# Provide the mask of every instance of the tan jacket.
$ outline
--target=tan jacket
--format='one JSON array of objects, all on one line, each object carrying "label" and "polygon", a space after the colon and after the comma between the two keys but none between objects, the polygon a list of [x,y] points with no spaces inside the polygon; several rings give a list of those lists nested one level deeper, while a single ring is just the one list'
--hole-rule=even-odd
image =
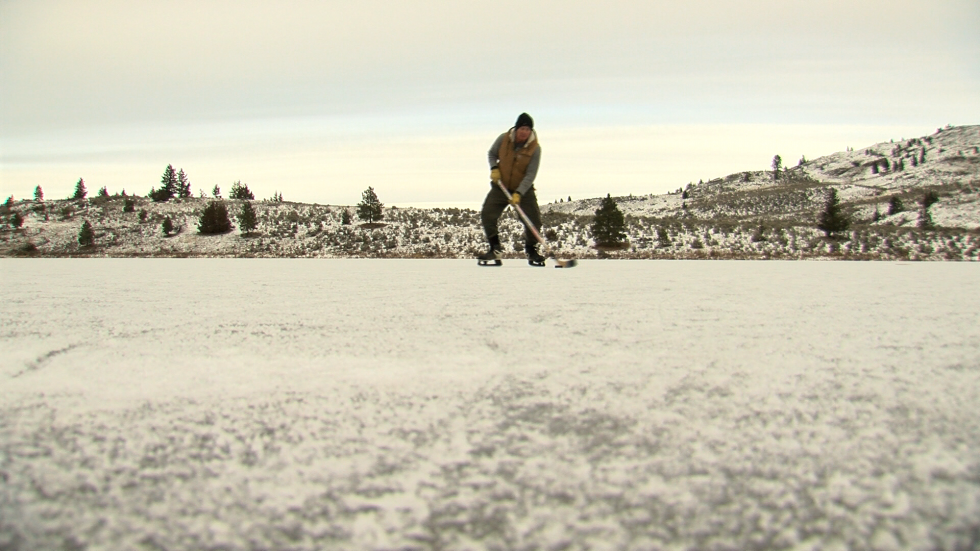
[{"label": "tan jacket", "polygon": [[500,146],[497,154],[502,183],[511,191],[516,191],[524,179],[530,162],[539,145],[536,135],[533,131],[527,142],[521,147],[515,150],[514,137],[514,129],[501,135]]}]

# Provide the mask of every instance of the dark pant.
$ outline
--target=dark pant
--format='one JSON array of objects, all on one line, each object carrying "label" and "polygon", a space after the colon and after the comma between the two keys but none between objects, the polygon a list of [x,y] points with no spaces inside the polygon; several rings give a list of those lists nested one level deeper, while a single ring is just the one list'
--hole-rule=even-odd
[{"label": "dark pant", "polygon": [[[492,237],[498,235],[498,219],[509,204],[509,199],[497,185],[493,184],[491,189],[486,198],[481,211],[481,217],[484,230],[488,240]],[[533,186],[528,192],[521,197],[520,206],[535,227],[540,231],[541,225],[540,212]],[[538,242],[529,229],[525,226],[525,248],[533,247]]]}]

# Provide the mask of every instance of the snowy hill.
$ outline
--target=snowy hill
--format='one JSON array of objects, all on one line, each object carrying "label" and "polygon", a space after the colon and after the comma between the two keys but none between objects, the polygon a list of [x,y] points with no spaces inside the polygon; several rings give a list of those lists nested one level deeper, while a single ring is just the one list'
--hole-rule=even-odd
[{"label": "snowy hill", "polygon": [[[886,142],[800,162],[781,171],[777,179],[771,171],[744,172],[688,186],[672,194],[614,198],[627,218],[628,247],[614,252],[596,251],[588,230],[600,198],[542,205],[545,234],[553,248],[568,257],[659,258],[815,258],[977,260],[980,243],[980,126],[939,128],[934,135]],[[257,230],[246,237],[236,231],[212,237],[196,233],[198,220],[209,200],[193,198],[156,203],[147,198],[114,196],[79,200],[13,201],[1,208],[0,217],[6,223],[0,233],[0,256],[151,256],[468,258],[485,248],[478,212],[466,209],[387,208],[383,225],[343,224],[343,211],[354,212],[354,207],[280,202],[252,202],[259,217]],[[844,239],[828,240],[815,224],[830,188],[836,189],[852,225]],[[510,257],[523,257],[522,227],[509,213],[501,219],[502,240]],[[85,220],[95,229],[94,247],[80,247],[77,234]],[[939,200],[925,211],[919,205],[926,192],[934,192]],[[243,201],[224,201],[233,220]],[[168,217],[176,230],[167,236],[160,227]],[[123,212],[127,200],[133,202],[132,212]]]},{"label": "snowy hill", "polygon": [[[771,171],[737,173],[698,184],[690,184],[682,191],[665,195],[614,197],[624,214],[639,217],[693,217],[699,219],[726,218],[747,221],[772,218],[812,224],[825,199],[827,187],[838,189],[842,202],[851,206],[853,218],[881,226],[908,226],[916,223],[915,211],[890,218],[884,212],[891,197],[900,197],[906,205],[914,206],[925,189],[937,190],[942,199],[929,210],[936,226],[969,229],[980,229],[980,125],[940,129],[932,136],[880,143],[860,149],[841,152],[811,160],[801,159],[796,167],[787,168],[775,182]],[[600,204],[597,198],[546,205],[543,210],[547,212],[590,216]],[[884,218],[876,222],[870,221],[877,205]]]}]

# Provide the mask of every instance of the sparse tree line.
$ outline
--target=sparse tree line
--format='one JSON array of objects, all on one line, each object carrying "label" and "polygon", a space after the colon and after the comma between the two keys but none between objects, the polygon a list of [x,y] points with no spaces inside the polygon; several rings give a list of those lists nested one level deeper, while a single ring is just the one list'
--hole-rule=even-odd
[{"label": "sparse tree line", "polygon": [[[447,231],[441,235],[427,235],[423,230],[447,226],[478,228],[478,214],[466,210],[446,209],[448,217],[420,215],[419,211],[390,209],[388,220],[400,222],[402,235],[395,237],[388,232],[376,232],[385,225],[384,207],[373,188],[364,191],[354,213],[363,223],[361,228],[377,230],[371,233],[342,230],[326,233],[321,222],[306,230],[305,237],[320,237],[315,250],[331,247],[348,252],[380,254],[387,250],[413,245],[434,247],[435,254],[448,254],[453,250],[472,246],[467,240],[460,242],[456,233]],[[648,247],[654,234],[657,249],[676,248],[679,242],[696,251],[718,247],[719,240],[706,230],[692,240],[681,240],[665,224],[647,232],[624,216],[614,199],[609,194],[599,202],[599,207],[587,221],[558,221],[547,215],[543,234],[557,246],[590,246],[609,251],[632,249]],[[815,215],[811,226],[820,230],[828,241],[841,243],[857,239],[858,231],[852,231],[854,208],[842,207],[836,188],[827,189],[804,173],[795,171],[790,188],[763,188],[755,194],[732,193],[732,198],[747,202],[745,215],[750,215],[771,202],[770,211],[775,215],[789,206],[801,211],[814,205],[814,193],[824,193],[822,208]],[[242,202],[231,213],[218,185],[214,186],[207,206],[197,214],[197,232],[205,236],[232,232],[234,218],[243,237],[259,237],[254,233],[261,225],[269,238],[297,238],[304,221],[294,213],[284,219],[260,215],[253,206],[254,194],[244,182],[236,181],[231,186],[228,199]],[[697,199],[690,210],[686,201],[682,217],[692,217],[700,202],[713,195],[715,207],[729,205],[722,210],[739,210],[722,200],[729,182],[750,181],[752,173],[738,173],[727,178],[691,184],[679,191],[684,199]],[[151,189],[147,197],[157,203],[192,197],[190,180],[184,170],[167,165],[158,188]],[[777,222],[759,221],[747,230],[752,244],[781,244]],[[937,191],[929,190],[913,200],[919,211],[917,227],[922,230],[935,230],[929,208],[941,199]],[[907,154],[915,148],[915,163],[926,162],[924,140],[911,140],[894,148],[893,154]],[[154,215],[165,238],[184,231],[183,219]],[[18,229],[24,224],[23,216],[14,209],[13,197],[9,197],[4,205],[3,222],[9,228]],[[94,247],[96,240],[95,230],[89,220],[85,220],[79,230],[76,242],[83,247]],[[887,216],[907,211],[908,193],[892,195],[887,202]],[[772,181],[786,181],[788,171],[777,154],[772,161]],[[123,200],[123,212],[135,214],[138,196],[128,196],[124,190],[114,196]],[[34,192],[35,210],[48,218],[43,191],[39,185]],[[84,200],[88,194],[84,180],[79,178],[70,200]],[[348,208],[339,210],[340,227],[351,226],[354,217]],[[56,213],[62,221],[72,218],[75,211],[72,205],[65,205]],[[91,204],[101,204],[110,199],[107,188],[101,187]],[[899,170],[885,158],[874,162],[885,170]],[[283,204],[282,194],[276,191],[266,204]],[[871,222],[876,223],[885,218],[877,204]],[[148,220],[148,211],[142,208],[138,214],[141,224]],[[796,167],[803,168],[809,162],[802,156]],[[466,238],[480,241],[479,230]],[[519,231],[514,231],[514,243],[520,242]],[[258,245],[272,246],[259,238]],[[710,214],[702,209],[698,214]]]},{"label": "sparse tree line", "polygon": [[[683,217],[657,219],[615,215],[620,206],[609,196],[598,205],[613,223],[604,228],[603,216],[575,215],[556,212],[544,212],[543,234],[555,250],[577,257],[596,255],[595,246],[601,247],[598,254],[626,258],[791,258],[833,255],[860,258],[975,258],[980,236],[953,229],[925,230],[918,228],[868,224],[867,215],[856,217],[855,206],[838,204],[842,216],[848,223],[848,228],[832,230],[829,235],[815,227],[825,209],[815,209],[811,224],[777,219],[702,219]],[[262,256],[332,256],[463,257],[482,246],[483,238],[478,222],[479,213],[465,209],[391,209],[384,214],[384,227],[368,228],[342,224],[343,213],[355,210],[328,206],[268,205],[254,209],[261,233],[253,234],[249,239],[219,242],[235,255]],[[124,220],[116,214],[100,224],[91,210],[84,231],[79,230],[79,244],[89,247],[100,242],[100,250],[111,251],[113,235],[124,235],[137,229],[112,222]],[[148,237],[151,226],[157,234],[169,215],[175,228],[201,216],[201,210],[180,214],[149,208],[141,209],[137,201],[136,212],[144,216],[141,234]],[[522,246],[522,229],[515,217],[507,217],[501,224],[502,241],[518,255]],[[894,196],[899,203],[918,204],[906,196]],[[890,207],[892,198],[883,198],[882,208]],[[232,211],[216,219],[236,219]],[[617,240],[603,241],[603,235],[615,235]],[[248,230],[238,221],[243,237]],[[903,211],[916,209],[902,204]],[[110,203],[102,208],[114,211]]]},{"label": "sparse tree line", "polygon": [[[169,163],[162,175],[159,187],[150,189],[146,197],[159,204],[174,199],[192,198],[191,182],[183,169],[176,169]],[[231,217],[223,201],[220,187],[215,185],[211,193],[213,200],[204,208],[199,217],[197,226],[198,232],[203,235],[214,235],[227,233],[232,230]],[[237,181],[232,184],[228,199],[243,201],[235,216],[243,236],[249,237],[257,228],[259,223],[257,212],[251,203],[256,198],[245,182]],[[369,187],[362,195],[362,200],[357,206],[357,217],[366,223],[377,225],[383,220],[383,205],[373,188]],[[18,230],[24,223],[23,215],[14,209],[14,198],[10,195],[3,205],[3,225]],[[84,220],[78,232],[77,241],[81,247],[93,247],[95,243],[95,232],[90,220]],[[165,216],[160,225],[161,233],[167,237],[181,233],[184,227],[176,225],[170,216]],[[37,186],[34,192],[35,210],[43,213],[45,221],[49,219],[41,186]],[[68,201],[86,200],[88,193],[83,177],[79,179]],[[127,195],[124,189],[116,197],[124,198],[123,213],[135,212],[136,202],[134,196]],[[59,212],[60,220],[69,220],[74,214],[76,209],[69,205],[64,205]],[[109,200],[110,196],[106,187],[101,187],[96,195],[100,201]],[[275,191],[267,203],[283,203],[282,193]],[[341,216],[343,225],[351,225],[351,213],[345,208]],[[144,208],[139,214],[140,223],[147,221],[147,212]],[[207,198],[206,194],[201,189],[199,198]]]}]

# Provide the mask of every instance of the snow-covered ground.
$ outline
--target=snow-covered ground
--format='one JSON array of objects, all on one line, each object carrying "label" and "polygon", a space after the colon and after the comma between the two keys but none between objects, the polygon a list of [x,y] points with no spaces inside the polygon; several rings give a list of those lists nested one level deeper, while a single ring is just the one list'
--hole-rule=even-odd
[{"label": "snow-covered ground", "polygon": [[970,263],[587,261],[572,270],[533,269],[515,260],[500,268],[479,268],[467,260],[130,259],[1,259],[0,269],[0,549],[976,549],[980,540],[980,272]]}]

